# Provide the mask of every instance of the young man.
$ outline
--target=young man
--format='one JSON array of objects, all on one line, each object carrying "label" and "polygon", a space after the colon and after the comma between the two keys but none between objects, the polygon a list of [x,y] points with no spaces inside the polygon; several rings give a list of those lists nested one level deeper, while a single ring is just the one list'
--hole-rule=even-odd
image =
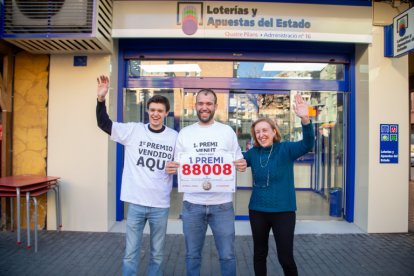
[{"label": "young man", "polygon": [[170,107],[168,99],[159,95],[152,96],[147,103],[147,110],[149,117],[149,124],[137,123],[117,123],[110,120],[107,113],[105,103],[105,97],[108,92],[109,78],[101,75],[98,79],[97,100],[97,107],[96,111],[98,126],[110,136],[112,140],[125,146],[125,154],[121,193],[121,200],[129,203],[126,228],[126,248],[123,263],[123,275],[136,275],[139,267],[141,241],[146,221],[149,221],[150,231],[151,255],[147,275],[162,275],[161,265],[163,260],[164,242],[166,233],[170,200],[170,194],[172,187],[172,176],[165,173],[165,163],[173,159],[174,150],[177,132],[163,125],[164,120],[168,114]]},{"label": "young man", "polygon": [[[187,275],[200,275],[201,261],[201,255],[207,228],[209,224],[213,234],[219,255],[222,276],[232,275],[236,275],[236,261],[234,251],[235,230],[234,223],[234,212],[232,200],[233,195],[229,192],[204,192],[200,193],[184,193],[182,215],[183,225],[186,247],[186,265]],[[176,145],[175,158],[177,158],[180,152],[196,152],[196,148],[202,147],[211,152],[228,152],[234,154],[236,160],[234,163],[238,171],[245,171],[246,167],[246,162],[243,157],[236,135],[230,126],[215,121],[214,116],[217,105],[217,97],[214,91],[210,89],[202,89],[197,93],[195,106],[199,122],[186,127],[181,130],[178,136]],[[168,162],[165,170],[169,173],[176,173],[179,166],[179,162]]]}]

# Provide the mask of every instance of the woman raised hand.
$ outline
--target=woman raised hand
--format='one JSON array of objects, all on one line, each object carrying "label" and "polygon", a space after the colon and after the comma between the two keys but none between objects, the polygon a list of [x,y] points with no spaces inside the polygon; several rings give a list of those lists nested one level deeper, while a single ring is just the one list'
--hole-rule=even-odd
[{"label": "woman raised hand", "polygon": [[302,124],[307,125],[310,121],[310,119],[308,113],[308,104],[305,102],[300,94],[296,94],[295,96],[295,100],[294,109],[296,115],[301,118]]}]

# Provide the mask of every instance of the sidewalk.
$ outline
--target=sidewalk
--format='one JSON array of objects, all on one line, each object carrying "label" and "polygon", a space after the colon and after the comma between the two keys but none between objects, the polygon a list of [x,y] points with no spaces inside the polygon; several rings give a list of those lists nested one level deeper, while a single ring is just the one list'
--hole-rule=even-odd
[{"label": "sidewalk", "polygon": [[[0,275],[116,275],[120,275],[123,255],[125,234],[121,233],[108,233],[40,231],[38,253],[34,253],[34,249],[26,249],[24,245],[16,245],[16,236],[14,232],[0,232]],[[414,275],[414,233],[406,234],[299,234],[295,236],[295,256],[300,275]],[[185,251],[183,235],[174,234],[167,235],[164,275],[185,275]],[[252,240],[250,236],[236,236],[236,252],[238,275],[254,275],[252,263]],[[202,275],[220,276],[219,264],[213,238],[207,235],[203,255]],[[275,247],[273,239],[269,246],[268,275],[284,275],[277,261]],[[145,271],[148,261],[149,235],[144,235],[142,252],[143,266],[139,271],[139,275],[145,275]]]}]

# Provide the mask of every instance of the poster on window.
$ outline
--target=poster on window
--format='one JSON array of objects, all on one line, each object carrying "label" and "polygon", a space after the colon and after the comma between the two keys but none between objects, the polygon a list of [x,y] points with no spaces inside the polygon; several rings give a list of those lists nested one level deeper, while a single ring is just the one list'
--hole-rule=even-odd
[{"label": "poster on window", "polygon": [[398,164],[399,151],[398,148],[399,124],[380,124],[380,164]]},{"label": "poster on window", "polygon": [[234,154],[230,153],[222,152],[207,155],[202,153],[193,152],[189,153],[179,153],[179,160],[180,166],[178,170],[178,191],[190,193],[195,192],[235,192],[236,185],[236,174],[235,167],[233,163],[234,159]]}]

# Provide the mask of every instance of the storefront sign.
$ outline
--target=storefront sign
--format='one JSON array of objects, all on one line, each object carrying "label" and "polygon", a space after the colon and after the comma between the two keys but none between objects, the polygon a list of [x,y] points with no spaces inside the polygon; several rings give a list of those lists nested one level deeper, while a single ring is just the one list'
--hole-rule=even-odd
[{"label": "storefront sign", "polygon": [[398,163],[398,136],[399,128],[398,124],[380,124],[380,163],[392,163],[394,164]]},{"label": "storefront sign", "polygon": [[121,38],[143,37],[172,38],[213,38],[277,40],[318,41],[357,43],[369,43],[373,40],[371,36],[372,12],[370,7],[319,5],[280,3],[248,2],[194,1],[195,2],[179,1],[115,1],[114,6],[114,17],[112,37]]},{"label": "storefront sign", "polygon": [[178,170],[178,192],[235,192],[235,180],[236,176],[235,167],[233,163],[234,159],[234,154],[224,153],[210,153],[206,154],[200,153],[179,153],[179,160],[180,166]]},{"label": "storefront sign", "polygon": [[414,49],[414,6],[408,10],[402,13],[394,18],[392,27],[393,29],[393,47],[394,51],[393,56],[399,56],[408,53]]}]

